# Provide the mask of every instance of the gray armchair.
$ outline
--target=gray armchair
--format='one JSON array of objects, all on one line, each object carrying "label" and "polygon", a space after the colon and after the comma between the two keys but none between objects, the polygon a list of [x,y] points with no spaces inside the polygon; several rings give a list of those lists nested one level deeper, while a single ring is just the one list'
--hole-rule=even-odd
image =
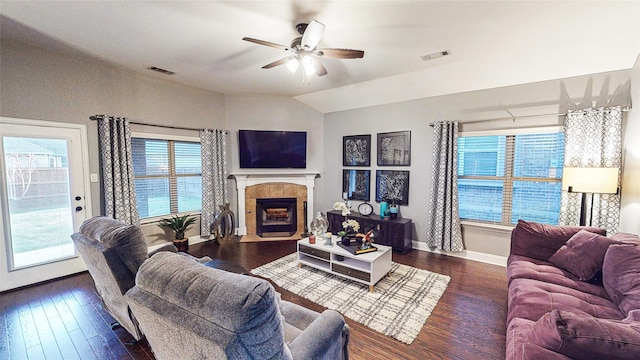
[{"label": "gray armchair", "polygon": [[141,266],[136,278],[136,285],[125,295],[157,359],[332,359],[348,359],[349,329],[340,313],[328,309],[321,314],[281,299],[271,284],[263,279],[214,269],[192,261],[179,254],[164,252],[154,256]]},{"label": "gray armchair", "polygon": [[[142,229],[138,226],[128,225],[118,220],[100,216],[87,219],[81,226],[78,233],[71,235],[76,248],[83,259],[94,282],[104,308],[117,322],[111,326],[121,325],[134,337],[135,341],[142,339],[143,335],[137,326],[137,322],[131,312],[124,296],[127,291],[135,285],[135,276],[142,263],[149,258],[147,243]],[[173,245],[169,245],[159,249],[154,252],[166,250],[177,251]],[[201,261],[208,261],[212,259],[206,257]]]}]

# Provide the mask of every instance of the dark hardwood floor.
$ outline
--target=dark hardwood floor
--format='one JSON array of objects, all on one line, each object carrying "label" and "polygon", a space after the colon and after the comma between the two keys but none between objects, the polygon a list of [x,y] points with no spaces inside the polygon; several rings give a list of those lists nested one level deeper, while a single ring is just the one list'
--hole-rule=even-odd
[{"label": "dark hardwood floor", "polygon": [[[351,329],[350,356],[354,359],[503,359],[505,355],[505,327],[507,299],[506,268],[415,250],[408,254],[393,253],[393,261],[451,276],[451,282],[414,343],[407,345],[378,333],[346,318]],[[123,345],[133,338],[122,328],[112,330],[109,325],[113,320],[102,308],[91,278],[87,272],[41,284],[0,294],[0,359],[154,359],[152,352],[145,340],[131,346]],[[280,241],[278,242],[242,243],[224,246],[209,242],[192,245],[189,252],[196,256],[209,256],[237,262],[249,270],[296,251],[296,241]],[[318,311],[325,308],[277,287],[283,298]]]}]

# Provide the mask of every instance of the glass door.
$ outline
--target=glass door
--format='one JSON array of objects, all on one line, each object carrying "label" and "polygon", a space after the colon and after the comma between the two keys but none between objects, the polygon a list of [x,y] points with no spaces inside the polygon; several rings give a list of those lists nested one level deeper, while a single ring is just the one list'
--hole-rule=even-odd
[{"label": "glass door", "polygon": [[2,235],[4,240],[1,277],[2,282],[0,291],[74,273],[84,270],[84,264],[77,255],[70,236],[90,214],[88,195],[86,131],[84,125],[2,118],[0,124],[0,152],[2,156],[2,207],[3,227]]}]

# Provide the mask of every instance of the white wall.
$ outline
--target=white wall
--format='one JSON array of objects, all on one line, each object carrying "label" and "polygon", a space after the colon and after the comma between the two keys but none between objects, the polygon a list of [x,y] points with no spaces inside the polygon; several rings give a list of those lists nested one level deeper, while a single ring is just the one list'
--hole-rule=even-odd
[{"label": "white wall", "polygon": [[[122,116],[147,123],[191,127],[218,127],[224,125],[224,97],[220,94],[123,69],[98,60],[66,53],[52,52],[18,43],[4,41],[1,45],[0,60],[0,115],[9,117],[79,123],[87,125],[89,148],[89,164],[91,173],[99,173],[99,162],[97,132],[97,122],[89,120],[89,116],[99,114]],[[95,216],[101,213],[99,183],[91,183],[92,212]],[[156,226],[144,228],[150,236],[150,241],[163,240],[164,230]],[[135,131],[167,132],[167,129],[148,126],[132,126]],[[178,131],[183,135],[198,136],[197,131]],[[194,225],[188,235],[199,232]]]},{"label": "white wall", "polygon": [[640,98],[640,54],[632,70],[631,89],[631,95],[635,108],[629,111],[625,122],[624,135],[624,164],[621,191],[621,214],[619,231],[640,234],[640,140]]}]

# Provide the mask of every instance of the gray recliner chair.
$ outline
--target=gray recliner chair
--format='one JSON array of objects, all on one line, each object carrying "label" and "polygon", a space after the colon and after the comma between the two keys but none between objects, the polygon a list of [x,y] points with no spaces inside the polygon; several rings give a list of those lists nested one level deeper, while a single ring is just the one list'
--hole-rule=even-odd
[{"label": "gray recliner chair", "polygon": [[268,281],[256,277],[241,275],[207,267],[192,261],[179,254],[164,252],[153,256],[140,267],[136,279],[136,285],[125,295],[157,359],[332,359],[348,359],[349,329],[342,316],[337,311],[329,310],[319,313],[280,299],[279,295]]},{"label": "gray recliner chair", "polygon": [[[136,341],[141,340],[143,336],[125,298],[124,294],[135,285],[135,277],[141,264],[149,258],[147,243],[143,231],[139,226],[129,225],[117,220],[102,216],[97,216],[84,221],[77,233],[71,235],[75,245],[86,265],[93,279],[104,308],[117,322],[111,325],[114,327],[120,325],[130,333]],[[155,251],[152,254],[168,250],[177,251],[173,245],[169,244]],[[198,260],[203,262],[210,261],[209,256]]]}]

